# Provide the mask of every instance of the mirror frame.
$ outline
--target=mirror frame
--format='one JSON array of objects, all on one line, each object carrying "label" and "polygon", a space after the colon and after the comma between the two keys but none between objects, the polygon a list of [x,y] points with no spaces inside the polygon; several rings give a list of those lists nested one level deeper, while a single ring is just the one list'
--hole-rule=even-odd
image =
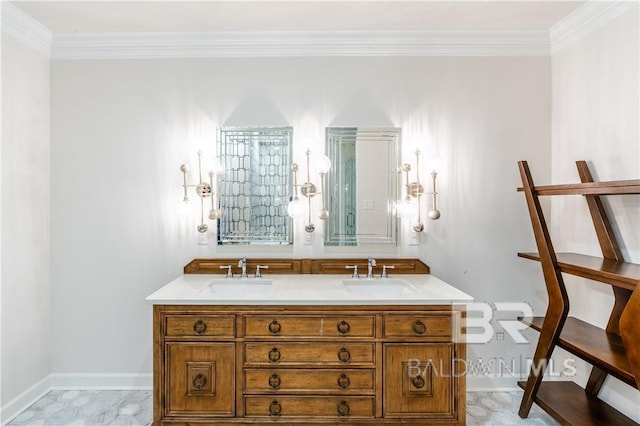
[{"label": "mirror frame", "polygon": [[[329,218],[325,221],[324,234],[324,246],[331,246],[398,245],[398,237],[399,219],[396,214],[396,204],[398,196],[399,177],[398,172],[401,161],[401,128],[370,128],[348,127],[325,127],[325,151],[333,163],[327,177],[327,207],[330,213]],[[337,140],[343,137],[355,138],[357,144],[359,138],[361,143],[374,140],[387,141],[388,164],[387,177],[387,196],[386,205],[387,215],[385,229],[379,233],[363,234],[356,233],[352,234],[342,233],[338,231],[339,220],[336,216],[336,205],[338,197],[336,193],[339,184],[343,183],[336,176],[339,169],[342,165],[336,148]],[[355,200],[357,205],[362,200]],[[356,187],[358,176],[356,176]]]}]

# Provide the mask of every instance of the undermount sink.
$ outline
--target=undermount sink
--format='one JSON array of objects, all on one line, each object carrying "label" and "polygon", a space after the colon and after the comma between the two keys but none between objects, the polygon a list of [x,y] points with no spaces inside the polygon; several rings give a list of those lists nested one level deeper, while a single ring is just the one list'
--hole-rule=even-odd
[{"label": "undermount sink", "polygon": [[247,293],[251,294],[260,293],[267,293],[271,291],[272,280],[260,278],[222,278],[218,279],[213,279],[208,282],[207,288],[211,291],[218,294],[230,294]]},{"label": "undermount sink", "polygon": [[346,279],[341,282],[348,292],[356,294],[388,294],[392,295],[407,294],[411,294],[416,292],[416,288],[404,279],[387,278],[385,279]]}]

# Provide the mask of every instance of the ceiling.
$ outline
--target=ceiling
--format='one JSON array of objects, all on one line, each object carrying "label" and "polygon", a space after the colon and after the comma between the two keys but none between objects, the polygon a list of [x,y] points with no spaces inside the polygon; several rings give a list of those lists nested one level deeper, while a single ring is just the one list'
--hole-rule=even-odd
[{"label": "ceiling", "polygon": [[128,32],[281,31],[370,30],[547,30],[557,22],[585,3],[584,1],[405,1],[310,1],[304,0],[288,1],[94,1],[14,1],[13,3],[55,33]]}]

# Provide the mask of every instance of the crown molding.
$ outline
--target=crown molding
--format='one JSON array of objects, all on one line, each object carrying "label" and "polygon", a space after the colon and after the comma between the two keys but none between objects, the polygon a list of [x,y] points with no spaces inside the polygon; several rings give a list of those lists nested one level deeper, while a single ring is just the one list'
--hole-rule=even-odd
[{"label": "crown molding", "polygon": [[52,33],[49,29],[14,5],[7,1],[3,0],[0,5],[2,18],[1,20],[3,32],[13,37],[39,52],[44,54],[50,56],[52,48]]},{"label": "crown molding", "polygon": [[228,57],[310,57],[333,56],[548,56],[550,51],[548,31],[308,31],[268,31],[262,32],[122,33],[89,33],[53,34],[52,59],[122,59],[145,58],[205,58]]},{"label": "crown molding", "polygon": [[615,18],[625,13],[640,4],[637,0],[613,1],[592,1],[588,2],[554,25],[549,31],[551,46],[551,52],[554,53],[567,47],[605,24]]}]

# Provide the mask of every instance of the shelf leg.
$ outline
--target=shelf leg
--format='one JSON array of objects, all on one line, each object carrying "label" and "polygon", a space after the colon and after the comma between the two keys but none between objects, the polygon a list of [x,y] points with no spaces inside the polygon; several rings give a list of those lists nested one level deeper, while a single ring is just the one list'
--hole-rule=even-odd
[{"label": "shelf leg", "polygon": [[532,361],[532,365],[522,399],[518,414],[522,418],[526,418],[528,415],[543,378],[547,365],[559,338],[560,334],[568,313],[568,308],[558,310],[552,309],[551,304],[545,316],[545,317],[534,356]]},{"label": "shelf leg", "polygon": [[569,301],[548,229],[529,168],[526,161],[520,161],[518,164],[532,227],[539,253],[544,279],[549,301],[547,310],[534,356],[533,362],[519,411],[520,417],[527,417],[536,394],[540,386],[548,361],[559,338],[560,333],[569,311]]},{"label": "shelf leg", "polygon": [[640,280],[639,280],[634,291],[631,296],[620,318],[620,332],[630,365],[635,377],[637,387],[640,389],[640,327],[638,327],[638,318],[640,318]]}]

